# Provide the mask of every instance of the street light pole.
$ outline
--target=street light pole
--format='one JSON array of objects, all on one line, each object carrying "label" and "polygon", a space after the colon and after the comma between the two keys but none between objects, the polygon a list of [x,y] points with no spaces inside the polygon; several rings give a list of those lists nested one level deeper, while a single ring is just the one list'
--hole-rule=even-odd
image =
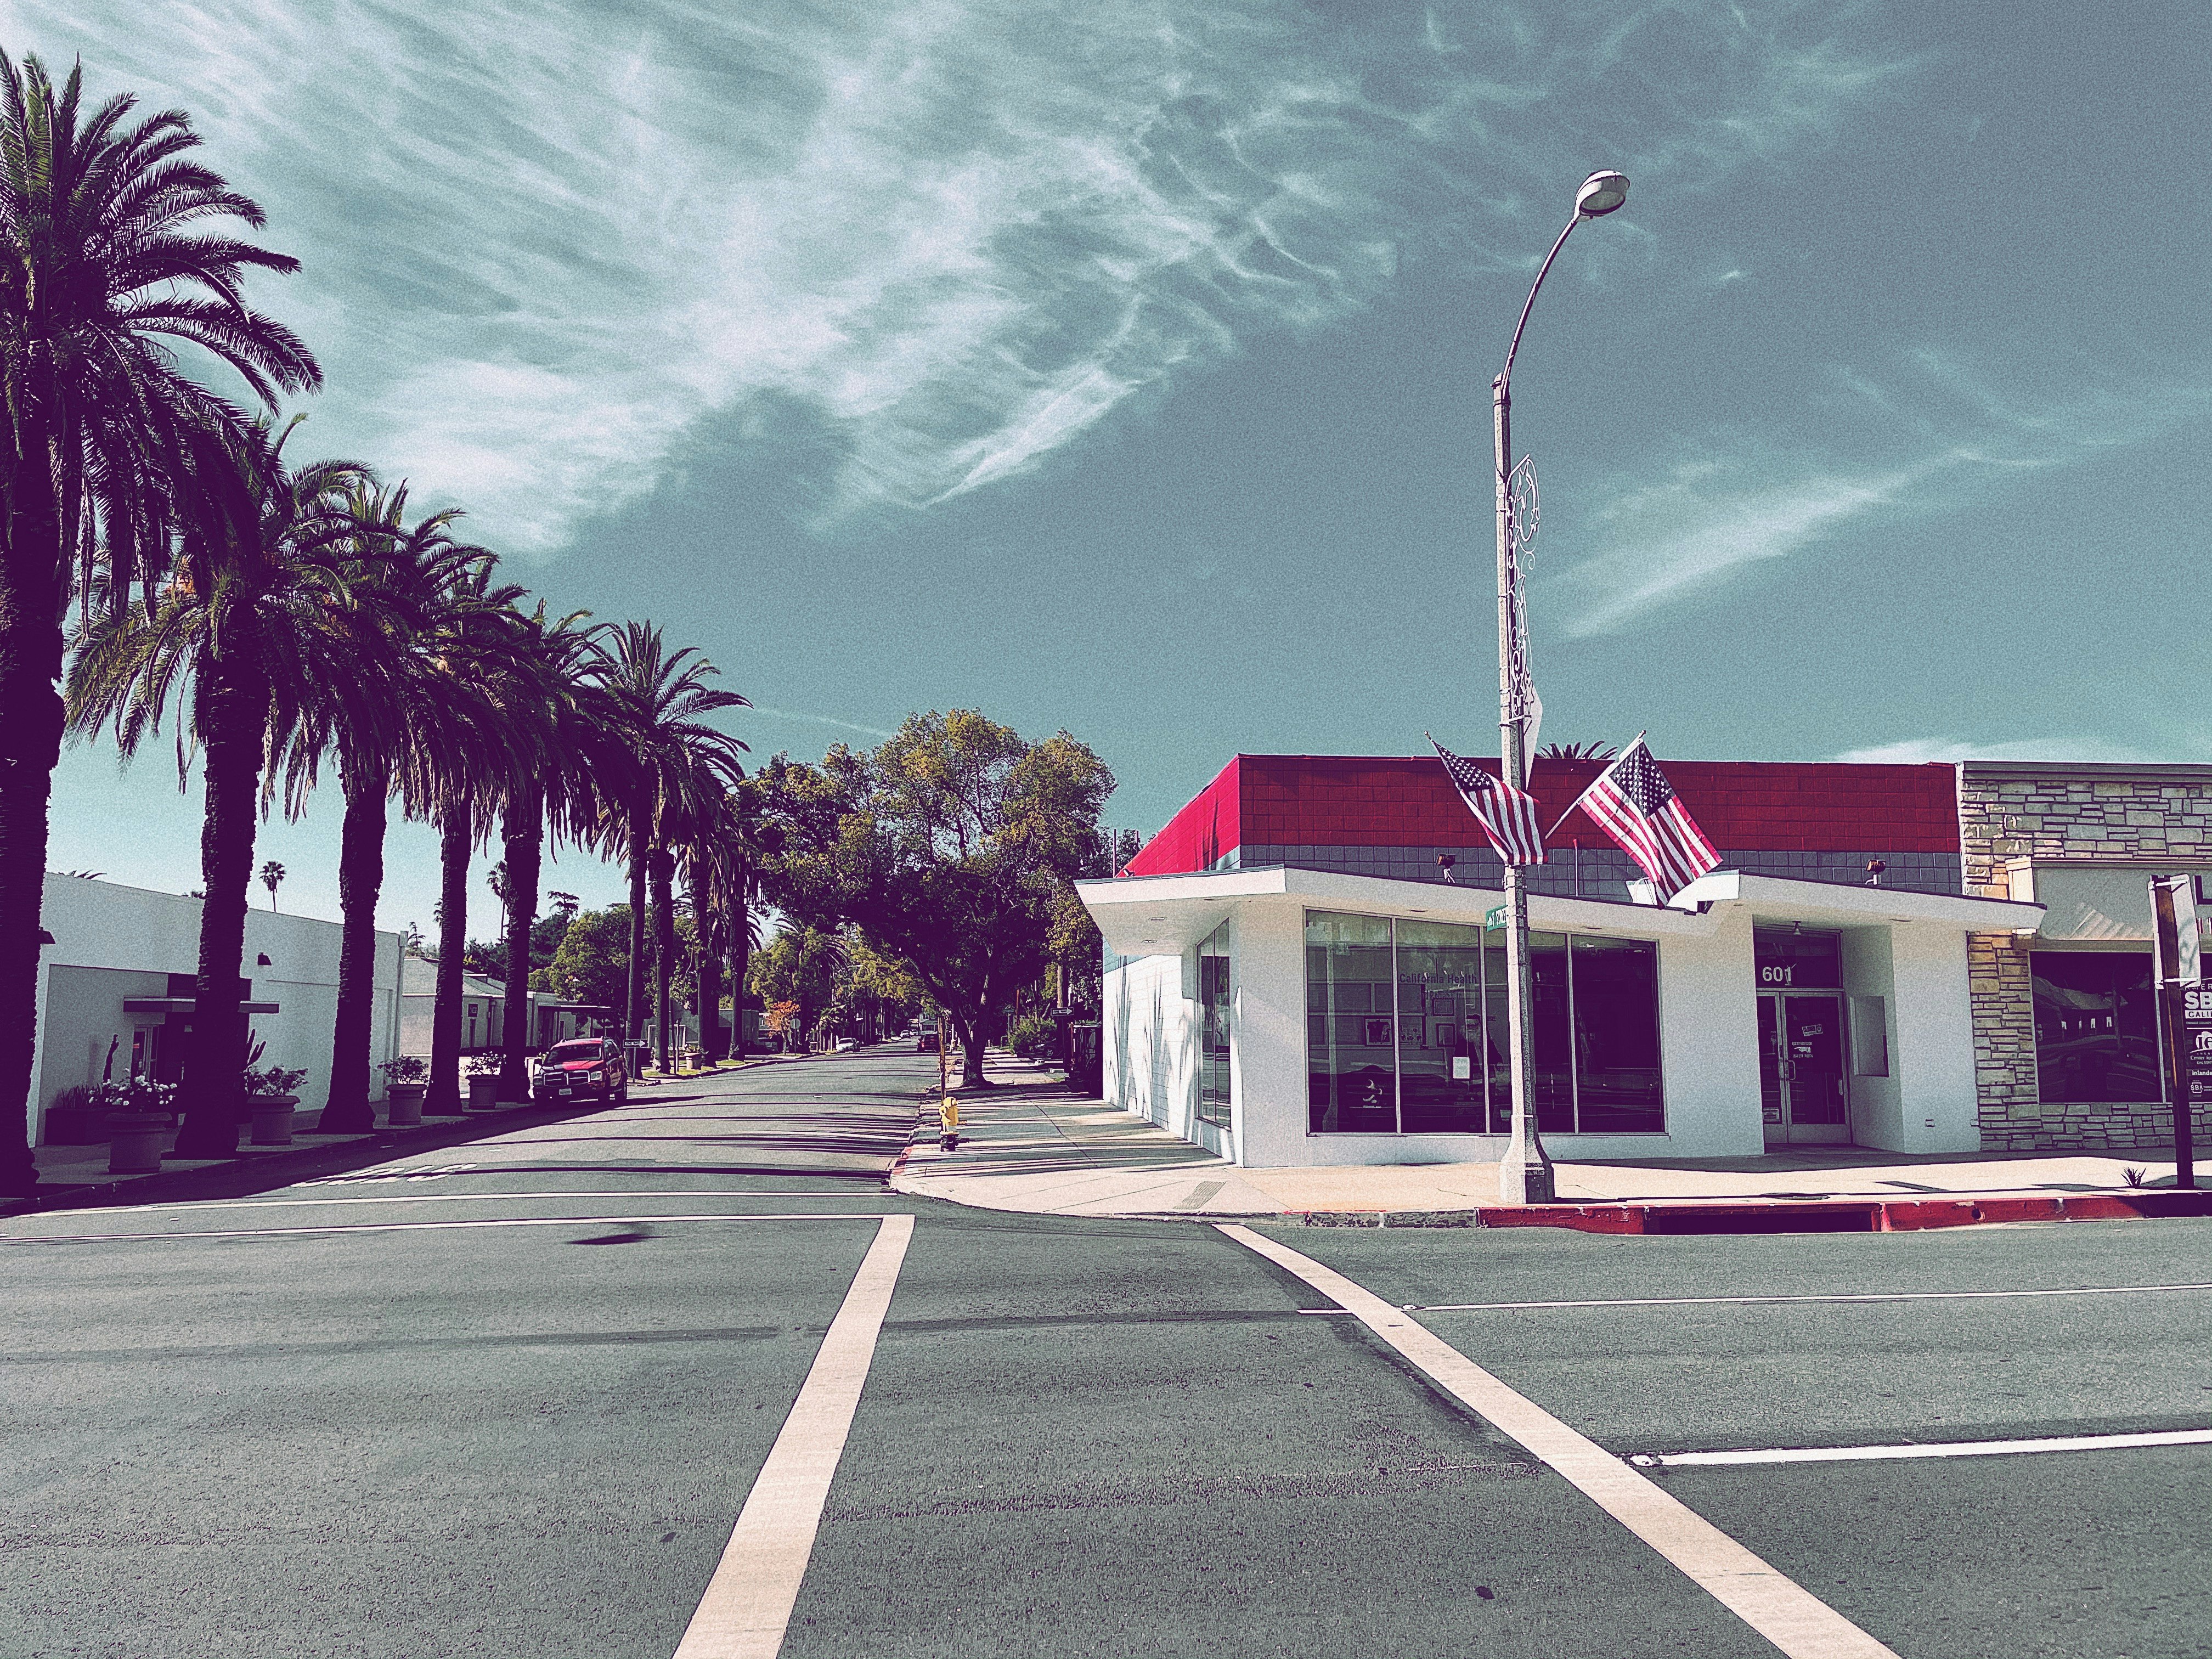
[{"label": "street light pole", "polygon": [[[1619,173],[1601,172],[1591,175],[1577,191],[1576,210],[1540,266],[1513,334],[1503,369],[1493,381],[1493,453],[1496,514],[1501,763],[1504,782],[1510,790],[1524,791],[1527,784],[1526,714],[1516,665],[1520,602],[1516,556],[1510,428],[1510,377],[1515,356],[1542,282],[1573,229],[1582,220],[1610,213],[1624,203],[1630,181]],[[1533,987],[1528,951],[1528,890],[1525,866],[1504,865],[1508,1000],[1507,1047],[1511,1134],[1500,1166],[1500,1200],[1510,1204],[1552,1202],[1555,1195],[1554,1170],[1539,1133],[1533,1102]]]}]

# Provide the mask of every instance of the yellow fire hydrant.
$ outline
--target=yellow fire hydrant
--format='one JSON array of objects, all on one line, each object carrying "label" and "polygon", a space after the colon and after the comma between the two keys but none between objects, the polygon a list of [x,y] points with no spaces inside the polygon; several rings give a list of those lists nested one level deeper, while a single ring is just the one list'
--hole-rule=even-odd
[{"label": "yellow fire hydrant", "polygon": [[940,1104],[940,1149],[950,1151],[957,1147],[958,1141],[959,1112],[957,1097],[948,1094],[942,1097]]}]

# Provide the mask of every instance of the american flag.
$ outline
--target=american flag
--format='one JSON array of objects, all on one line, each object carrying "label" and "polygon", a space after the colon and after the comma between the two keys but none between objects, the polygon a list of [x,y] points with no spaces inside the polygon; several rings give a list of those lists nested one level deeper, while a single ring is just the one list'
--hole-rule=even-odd
[{"label": "american flag", "polygon": [[1534,865],[1547,862],[1535,800],[1531,795],[1508,788],[1503,782],[1462,757],[1443,748],[1431,736],[1430,739],[1455,787],[1500,858],[1508,865]]},{"label": "american flag", "polygon": [[1601,774],[1576,804],[1638,864],[1662,894],[1669,897],[1698,877],[1720,866],[1721,857],[1671,787],[1640,736]]}]

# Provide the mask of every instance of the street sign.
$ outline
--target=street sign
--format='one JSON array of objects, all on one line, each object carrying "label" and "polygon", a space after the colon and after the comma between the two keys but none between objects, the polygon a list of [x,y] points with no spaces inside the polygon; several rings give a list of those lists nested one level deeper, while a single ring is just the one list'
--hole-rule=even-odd
[{"label": "street sign", "polygon": [[1501,928],[1506,926],[1508,913],[1508,906],[1499,905],[1486,912],[1482,925],[1486,931],[1494,928]]},{"label": "street sign", "polygon": [[2197,877],[2186,874],[2150,878],[2149,895],[2153,915],[2157,977],[2164,984],[2197,985],[2203,981],[2203,967],[2201,946],[2202,923],[2197,901]]}]

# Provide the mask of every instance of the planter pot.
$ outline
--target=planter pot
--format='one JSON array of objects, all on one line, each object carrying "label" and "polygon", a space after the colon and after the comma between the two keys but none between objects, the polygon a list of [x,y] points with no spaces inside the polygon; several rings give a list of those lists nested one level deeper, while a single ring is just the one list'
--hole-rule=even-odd
[{"label": "planter pot", "polygon": [[495,1110],[499,1104],[499,1079],[496,1073],[471,1076],[468,1079],[467,1106],[470,1110]]},{"label": "planter pot", "polygon": [[284,1146],[293,1144],[293,1128],[297,1097],[283,1096],[254,1099],[247,1103],[252,1125],[251,1144],[258,1146]]},{"label": "planter pot", "polygon": [[111,1147],[110,1174],[155,1172],[161,1169],[164,1142],[173,1122],[167,1113],[116,1111],[107,1114],[106,1127]]},{"label": "planter pot", "polygon": [[427,1085],[392,1084],[386,1087],[386,1127],[420,1126],[422,1121],[423,1102],[427,1091]]}]

